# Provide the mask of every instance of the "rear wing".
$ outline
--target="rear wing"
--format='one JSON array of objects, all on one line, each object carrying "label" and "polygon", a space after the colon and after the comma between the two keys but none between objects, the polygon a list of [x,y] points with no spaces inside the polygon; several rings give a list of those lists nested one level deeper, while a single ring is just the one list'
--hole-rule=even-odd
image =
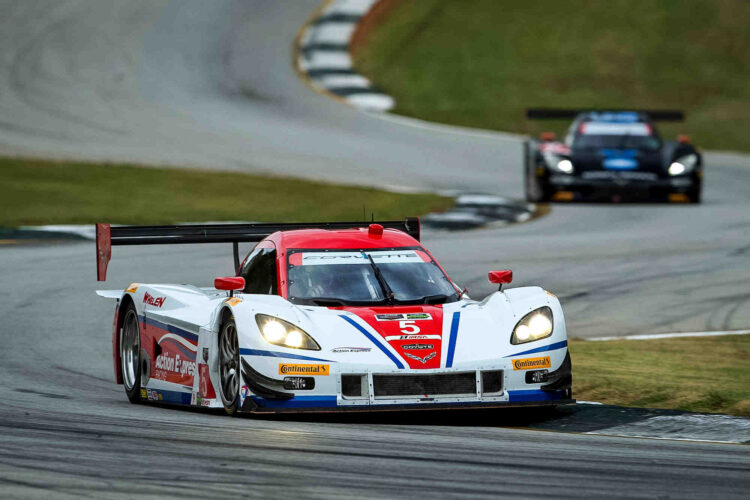
[{"label": "rear wing", "polygon": [[111,258],[111,247],[118,245],[190,244],[191,243],[233,243],[235,271],[239,269],[239,252],[238,243],[243,242],[258,242],[275,232],[305,229],[318,229],[337,230],[367,227],[373,223],[380,224],[383,228],[403,231],[419,241],[420,237],[420,222],[418,217],[408,217],[401,221],[286,223],[231,224],[211,224],[152,226],[112,226],[102,223],[96,225],[97,281],[105,281],[108,264]]},{"label": "rear wing", "polygon": [[649,110],[627,109],[572,109],[536,108],[536,109],[526,109],[526,117],[529,119],[572,119],[582,113],[590,112],[611,113],[639,113],[646,114],[652,121],[684,121],[684,112],[677,110]]}]

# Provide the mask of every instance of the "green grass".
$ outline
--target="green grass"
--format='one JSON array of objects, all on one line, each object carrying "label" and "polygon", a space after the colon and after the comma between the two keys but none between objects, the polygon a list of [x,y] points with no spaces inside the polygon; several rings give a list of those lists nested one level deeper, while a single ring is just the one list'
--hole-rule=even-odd
[{"label": "green grass", "polygon": [[47,224],[82,224],[100,222],[128,224],[165,224],[192,221],[248,220],[261,221],[317,221],[362,220],[364,205],[368,219],[372,211],[377,219],[397,219],[445,209],[453,203],[451,199],[430,194],[402,194],[367,188],[229,172],[176,169],[12,159],[0,159],[0,226]]},{"label": "green grass", "polygon": [[523,118],[525,107],[677,108],[687,111],[687,121],[682,124],[666,124],[659,127],[666,138],[672,138],[679,132],[688,133],[699,147],[750,151],[750,2],[739,0],[555,0],[422,0],[416,1],[386,0],[397,3],[383,23],[369,32],[363,46],[355,52],[355,67],[396,99],[398,113],[443,123],[532,134],[549,129],[561,134],[569,122],[529,122]]},{"label": "green grass", "polygon": [[750,417],[750,335],[630,341],[626,340],[599,342],[576,340],[570,342],[574,381],[573,388],[576,399],[628,406],[681,409],[691,411],[726,413]]}]

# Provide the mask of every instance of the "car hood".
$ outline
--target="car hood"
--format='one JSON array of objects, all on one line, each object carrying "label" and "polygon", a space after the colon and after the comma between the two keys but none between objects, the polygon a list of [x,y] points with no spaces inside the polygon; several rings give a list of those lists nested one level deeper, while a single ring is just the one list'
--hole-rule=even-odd
[{"label": "car hood", "polygon": [[573,148],[570,157],[577,171],[603,170],[612,171],[642,171],[658,173],[663,171],[661,155],[658,151],[651,151],[632,149],[603,149],[583,148],[579,149]]}]

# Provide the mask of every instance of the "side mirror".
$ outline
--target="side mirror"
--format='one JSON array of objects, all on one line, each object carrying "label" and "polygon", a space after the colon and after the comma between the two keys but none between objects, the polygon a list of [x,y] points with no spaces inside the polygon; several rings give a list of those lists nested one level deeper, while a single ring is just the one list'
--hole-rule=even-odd
[{"label": "side mirror", "polygon": [[214,284],[215,288],[219,290],[226,290],[230,291],[245,289],[245,281],[243,277],[220,277],[215,279]]},{"label": "side mirror", "polygon": [[490,271],[488,275],[489,282],[495,284],[499,284],[499,291],[502,291],[502,284],[508,284],[512,282],[513,274],[512,270],[496,270],[494,271]]},{"label": "side mirror", "polygon": [[540,135],[540,139],[543,141],[555,141],[556,139],[556,134],[553,132],[542,132]]},{"label": "side mirror", "polygon": [[690,142],[690,138],[688,135],[684,134],[679,134],[677,137],[677,141],[682,144],[689,144]]}]

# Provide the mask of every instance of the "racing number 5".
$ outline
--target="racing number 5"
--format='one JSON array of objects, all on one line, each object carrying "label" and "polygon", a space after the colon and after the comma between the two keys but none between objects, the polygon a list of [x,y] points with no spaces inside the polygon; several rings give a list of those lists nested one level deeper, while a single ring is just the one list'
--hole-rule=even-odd
[{"label": "racing number 5", "polygon": [[399,323],[399,327],[402,333],[407,334],[416,334],[420,332],[420,328],[416,325],[414,320],[400,320]]}]

